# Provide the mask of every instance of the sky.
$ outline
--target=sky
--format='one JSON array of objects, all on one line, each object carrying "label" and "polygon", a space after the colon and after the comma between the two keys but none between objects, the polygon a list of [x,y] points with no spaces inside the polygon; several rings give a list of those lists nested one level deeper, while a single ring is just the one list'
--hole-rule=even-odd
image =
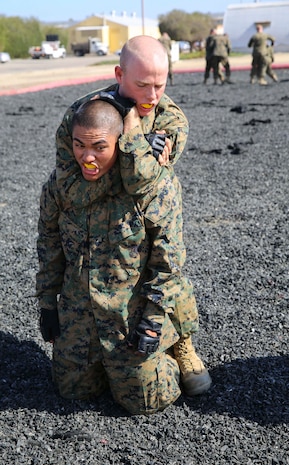
[{"label": "sky", "polygon": [[134,11],[138,17],[142,17],[142,4],[144,11],[144,17],[152,19],[158,19],[159,14],[166,14],[175,9],[181,10],[190,13],[197,11],[203,13],[224,13],[228,5],[244,3],[251,3],[255,0],[249,0],[245,1],[239,0],[200,0],[196,1],[192,0],[119,0],[79,0],[47,0],[0,0],[0,15],[11,16],[19,16],[23,18],[29,18],[33,17],[43,22],[58,21],[67,21],[71,19],[75,21],[81,21],[91,15],[110,14],[113,9],[119,16],[124,10],[130,16]]}]

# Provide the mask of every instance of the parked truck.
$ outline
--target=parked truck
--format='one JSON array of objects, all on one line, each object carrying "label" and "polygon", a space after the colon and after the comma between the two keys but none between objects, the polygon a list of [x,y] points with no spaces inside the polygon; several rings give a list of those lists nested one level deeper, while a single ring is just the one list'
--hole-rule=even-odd
[{"label": "parked truck", "polygon": [[89,38],[86,42],[80,43],[72,43],[71,45],[71,49],[75,56],[83,56],[90,53],[95,54],[99,56],[103,56],[108,54],[108,46],[102,42],[97,38]]},{"label": "parked truck", "polygon": [[28,52],[30,56],[34,59],[47,58],[47,59],[54,58],[65,58],[66,54],[66,50],[64,46],[62,46],[59,40],[57,35],[47,35],[46,40],[42,42],[40,46],[34,46],[30,47]]}]

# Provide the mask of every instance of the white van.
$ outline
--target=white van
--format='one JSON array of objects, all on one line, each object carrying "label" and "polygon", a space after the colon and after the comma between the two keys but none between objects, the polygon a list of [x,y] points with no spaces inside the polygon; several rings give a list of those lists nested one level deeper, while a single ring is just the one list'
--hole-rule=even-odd
[{"label": "white van", "polygon": [[3,63],[9,62],[11,59],[9,53],[5,52],[0,52],[0,62]]}]

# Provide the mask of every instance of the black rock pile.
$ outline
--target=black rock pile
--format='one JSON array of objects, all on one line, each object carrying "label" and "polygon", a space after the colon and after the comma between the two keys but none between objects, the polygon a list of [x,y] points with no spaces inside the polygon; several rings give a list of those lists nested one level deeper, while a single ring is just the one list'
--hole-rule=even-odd
[{"label": "black rock pile", "polygon": [[[0,153],[0,278],[1,282],[0,321],[0,463],[7,465],[216,465],[289,464],[289,397],[288,318],[289,200],[289,70],[278,70],[279,82],[266,86],[250,85],[248,72],[234,72],[231,85],[203,85],[201,74],[178,74],[175,78],[175,86],[167,88],[167,93],[182,107],[190,122],[190,134],[186,150],[175,168],[183,184],[184,225],[187,254],[186,272],[194,282],[200,316],[200,331],[194,343],[213,377],[213,386],[207,394],[190,401],[182,397],[164,412],[151,416],[130,416],[114,403],[108,392],[95,403],[65,401],[54,391],[50,376],[51,347],[42,341],[38,327],[37,306],[34,296],[35,276],[37,268],[36,244],[39,196],[41,188],[55,162],[54,134],[66,109],[73,100],[95,88],[93,84],[60,88],[34,93],[0,97],[1,130]],[[108,82],[96,82],[97,87],[105,86]]]}]

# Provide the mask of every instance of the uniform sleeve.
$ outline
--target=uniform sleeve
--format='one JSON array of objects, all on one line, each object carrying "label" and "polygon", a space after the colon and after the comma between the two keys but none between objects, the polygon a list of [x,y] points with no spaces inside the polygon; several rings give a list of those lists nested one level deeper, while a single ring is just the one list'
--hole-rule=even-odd
[{"label": "uniform sleeve", "polygon": [[185,148],[189,130],[189,123],[184,113],[167,95],[163,95],[156,110],[156,115],[152,130],[150,131],[146,128],[148,117],[143,118],[143,126],[144,132],[156,132],[156,130],[165,130],[168,138],[171,140],[172,146],[172,151],[170,157],[170,161],[172,165],[178,161]]},{"label": "uniform sleeve", "polygon": [[156,112],[146,117],[143,117],[141,125],[135,128],[128,133],[122,135],[119,140],[121,174],[124,186],[127,192],[131,195],[137,196],[146,194],[159,182],[159,178],[163,176],[163,171],[167,171],[165,167],[161,167],[153,154],[152,148],[145,138],[145,134],[155,133],[159,130],[165,130],[167,137],[171,140],[172,146],[172,151],[170,157],[170,164],[174,165],[181,155],[185,147],[187,140],[189,128],[188,122],[186,117],[180,108],[168,97],[164,95],[156,109]]},{"label": "uniform sleeve", "polygon": [[150,237],[151,249],[147,264],[148,278],[144,283],[142,287],[142,294],[145,298],[147,302],[143,316],[162,323],[166,313],[173,313],[175,308],[177,297],[181,291],[182,269],[185,259],[186,254],[182,236],[182,220],[181,209],[177,195],[170,177],[168,176],[159,183],[157,192],[155,196],[150,202],[145,212],[146,230]]},{"label": "uniform sleeve", "polygon": [[273,46],[275,42],[275,38],[273,36],[269,35],[268,37],[268,41],[269,39],[271,41],[271,45]]},{"label": "uniform sleeve", "polygon": [[231,42],[228,38],[227,40],[227,50],[229,55],[230,55],[232,47],[231,44]]},{"label": "uniform sleeve", "polygon": [[57,296],[60,292],[62,285],[65,267],[65,259],[62,248],[60,239],[58,222],[59,214],[59,208],[54,196],[55,188],[55,172],[53,172],[48,181],[43,187],[40,202],[40,214],[38,224],[38,230],[37,249],[39,264],[39,270],[36,276],[36,296],[38,299],[40,307],[50,309],[56,308]]},{"label": "uniform sleeve", "polygon": [[137,196],[147,194],[157,183],[161,175],[164,168],[160,166],[153,154],[152,148],[146,139],[143,130],[141,126],[137,126],[129,132],[121,136],[119,140],[119,147],[120,151],[119,155],[121,175],[124,187],[129,195]]}]

